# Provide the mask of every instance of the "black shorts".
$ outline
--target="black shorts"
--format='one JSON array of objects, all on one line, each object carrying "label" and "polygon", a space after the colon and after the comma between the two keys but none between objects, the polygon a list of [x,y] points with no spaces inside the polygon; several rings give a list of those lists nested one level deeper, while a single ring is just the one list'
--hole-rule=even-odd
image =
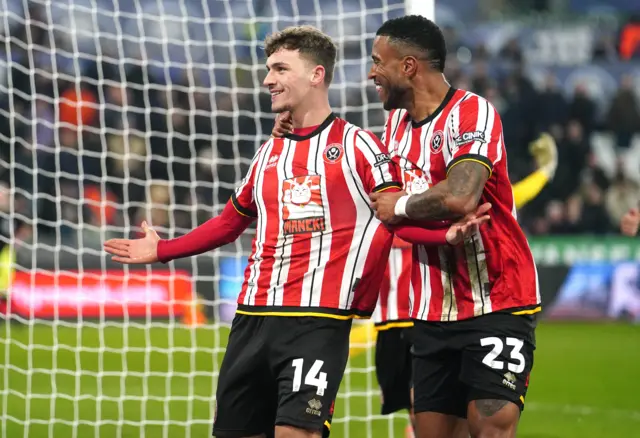
[{"label": "black shorts", "polygon": [[510,401],[523,408],[533,362],[535,346],[535,316],[504,313],[492,313],[475,318],[453,322],[437,322],[415,321],[412,335],[414,344],[413,351],[414,412],[436,412],[466,418],[468,403],[473,400],[484,399],[498,399]]},{"label": "black shorts", "polygon": [[216,395],[216,411],[214,419],[213,436],[222,437],[243,437],[264,434],[271,438],[274,434],[275,425],[287,425],[313,431],[323,431],[324,436],[328,436],[335,401],[348,359],[349,349],[349,337],[352,321],[320,317],[268,316],[238,315],[234,318],[226,351],[221,367]]},{"label": "black shorts", "polygon": [[377,336],[375,356],[376,375],[381,392],[381,415],[387,415],[402,410],[411,408],[412,365],[411,346],[411,327],[396,327],[378,331]]}]

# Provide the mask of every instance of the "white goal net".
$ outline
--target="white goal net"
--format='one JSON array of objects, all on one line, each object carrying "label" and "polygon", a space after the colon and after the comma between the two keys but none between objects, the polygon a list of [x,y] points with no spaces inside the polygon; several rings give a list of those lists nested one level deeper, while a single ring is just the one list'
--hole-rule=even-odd
[{"label": "white goal net", "polygon": [[[0,438],[33,437],[202,437],[210,435],[217,375],[249,249],[250,233],[216,252],[166,265],[130,268],[113,264],[100,246],[108,237],[135,236],[145,218],[164,238],[181,235],[219,212],[246,171],[252,154],[270,133],[273,123],[269,98],[261,84],[265,69],[261,42],[268,33],[295,24],[312,23],[332,35],[341,47],[330,99],[337,114],[380,134],[385,115],[366,76],[374,33],[384,20],[405,14],[405,0],[0,0],[0,331]],[[362,337],[354,348],[336,407],[332,434],[339,437],[402,436],[407,417],[381,417],[370,338]]]}]

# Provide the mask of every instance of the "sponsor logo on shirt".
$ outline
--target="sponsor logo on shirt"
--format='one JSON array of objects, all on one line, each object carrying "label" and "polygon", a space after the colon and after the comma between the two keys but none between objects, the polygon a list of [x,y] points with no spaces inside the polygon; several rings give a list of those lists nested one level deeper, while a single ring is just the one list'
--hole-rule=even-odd
[{"label": "sponsor logo on shirt", "polygon": [[283,182],[283,211],[284,235],[292,234],[309,233],[325,230],[325,221],[321,190],[321,177],[318,175],[308,175],[288,179]]},{"label": "sponsor logo on shirt", "polygon": [[485,134],[483,131],[474,131],[472,132],[466,132],[461,134],[454,138],[454,143],[459,146],[472,142],[476,142],[477,141],[482,143],[486,143]]}]

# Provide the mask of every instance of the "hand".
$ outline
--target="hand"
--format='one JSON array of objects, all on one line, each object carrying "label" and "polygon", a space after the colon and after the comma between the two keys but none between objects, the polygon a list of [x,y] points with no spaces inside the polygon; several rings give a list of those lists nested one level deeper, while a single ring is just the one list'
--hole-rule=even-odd
[{"label": "hand", "polygon": [[631,236],[635,236],[638,232],[640,225],[640,212],[637,208],[633,208],[622,217],[621,224],[621,231],[624,235]]},{"label": "hand", "polygon": [[144,264],[153,263],[158,261],[157,249],[160,238],[154,230],[148,227],[146,220],[142,224],[142,228],[145,234],[144,238],[134,239],[110,239],[104,243],[104,247],[105,251],[113,255],[112,260],[124,264]]},{"label": "hand", "polygon": [[282,137],[289,133],[293,130],[293,126],[291,117],[291,113],[289,111],[285,111],[276,115],[276,121],[274,127],[272,131],[272,137]]},{"label": "hand", "polygon": [[388,193],[371,193],[369,196],[372,203],[371,206],[375,212],[375,217],[387,225],[392,225],[400,222],[404,219],[395,215],[395,206],[398,199],[407,193],[403,191],[398,192]]},{"label": "hand", "polygon": [[476,233],[481,225],[489,221],[490,220],[490,216],[486,214],[491,207],[491,203],[484,203],[477,208],[475,212],[467,215],[450,227],[446,234],[446,240],[451,245],[458,245]]},{"label": "hand", "polygon": [[558,163],[557,145],[553,137],[547,133],[542,133],[540,137],[530,144],[529,149],[530,153],[533,155],[536,162],[537,168],[545,172],[550,180],[554,177]]}]

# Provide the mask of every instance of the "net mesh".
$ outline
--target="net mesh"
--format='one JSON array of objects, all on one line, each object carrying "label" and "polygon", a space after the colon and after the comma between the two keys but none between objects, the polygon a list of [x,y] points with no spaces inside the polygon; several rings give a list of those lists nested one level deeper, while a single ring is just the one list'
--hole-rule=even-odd
[{"label": "net mesh", "polygon": [[[217,375],[249,247],[249,235],[211,253],[165,265],[130,268],[113,264],[100,247],[107,238],[139,235],[141,222],[146,219],[162,237],[177,237],[218,213],[246,171],[255,149],[267,138],[273,125],[269,96],[261,85],[265,70],[261,42],[267,34],[292,24],[314,24],[330,34],[339,44],[339,59],[330,98],[337,115],[380,134],[385,116],[366,77],[369,51],[376,29],[385,20],[406,12],[401,0],[0,0],[0,223],[1,227],[0,288],[8,315],[0,318],[0,437],[120,437],[129,436],[192,437],[210,434]],[[336,406],[333,433],[337,436],[399,436],[407,420],[380,416],[370,339],[359,332]]]}]

